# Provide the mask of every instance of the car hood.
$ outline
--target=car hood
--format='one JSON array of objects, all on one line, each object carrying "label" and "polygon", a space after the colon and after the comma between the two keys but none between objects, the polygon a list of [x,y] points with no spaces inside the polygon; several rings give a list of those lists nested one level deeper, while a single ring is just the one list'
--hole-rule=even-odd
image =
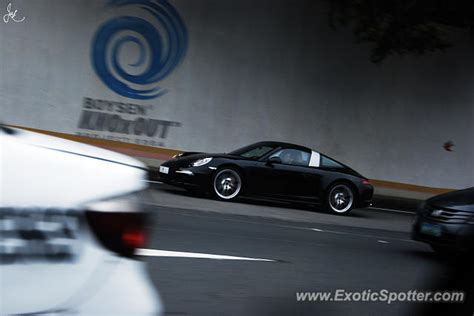
[{"label": "car hood", "polygon": [[433,197],[427,200],[427,203],[430,205],[444,208],[448,208],[465,211],[470,211],[474,212],[474,187],[456,191],[450,192]]},{"label": "car hood", "polygon": [[212,158],[219,158],[238,159],[242,160],[246,158],[239,156],[222,153],[197,153],[191,152],[193,153],[184,152],[180,157],[172,159],[173,160],[179,163],[189,163],[197,160],[200,159],[211,157]]}]

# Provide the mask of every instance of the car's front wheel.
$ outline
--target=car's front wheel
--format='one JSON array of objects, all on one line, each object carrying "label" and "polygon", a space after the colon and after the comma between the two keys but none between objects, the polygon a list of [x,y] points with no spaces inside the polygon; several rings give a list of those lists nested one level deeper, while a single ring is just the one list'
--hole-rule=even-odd
[{"label": "car's front wheel", "polygon": [[355,195],[352,189],[348,184],[342,183],[336,183],[329,188],[326,200],[326,206],[328,210],[332,213],[341,215],[346,214],[350,212],[354,206],[355,199]]},{"label": "car's front wheel", "polygon": [[221,200],[235,200],[238,196],[241,191],[242,187],[242,180],[239,172],[234,169],[230,168],[222,168],[217,171],[214,176],[212,182],[212,191],[215,197]]},{"label": "car's front wheel", "polygon": [[453,255],[456,255],[456,251],[453,250],[446,246],[443,246],[435,245],[432,244],[430,245],[434,252],[440,257],[448,258]]}]

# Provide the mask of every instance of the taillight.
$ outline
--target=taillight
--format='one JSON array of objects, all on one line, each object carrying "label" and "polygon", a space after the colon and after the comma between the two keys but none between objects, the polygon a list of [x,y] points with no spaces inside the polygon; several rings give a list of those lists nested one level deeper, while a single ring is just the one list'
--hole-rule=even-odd
[{"label": "taillight", "polygon": [[126,195],[98,201],[85,205],[85,216],[90,227],[97,239],[105,248],[123,256],[130,257],[134,256],[136,249],[144,246],[146,239],[145,229],[147,217],[145,210],[145,202],[148,198],[147,191],[141,191]]},{"label": "taillight", "polygon": [[370,181],[368,180],[363,180],[361,183],[364,185],[370,185]]},{"label": "taillight", "polygon": [[133,213],[88,211],[86,213],[86,218],[89,225],[100,243],[106,248],[120,255],[128,257],[134,256],[136,249],[144,246],[145,242],[145,225],[146,219],[144,213]]},{"label": "taillight", "polygon": [[146,237],[145,239],[145,234],[143,230],[135,229],[137,230],[129,230],[131,231],[126,230],[122,235],[122,241],[126,247],[131,247],[135,249],[138,248],[143,247],[145,243]]}]

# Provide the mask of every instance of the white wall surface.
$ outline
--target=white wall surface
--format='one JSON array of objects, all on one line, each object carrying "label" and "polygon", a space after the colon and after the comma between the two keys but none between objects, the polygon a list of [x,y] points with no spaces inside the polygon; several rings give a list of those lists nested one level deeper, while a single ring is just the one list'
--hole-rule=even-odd
[{"label": "white wall surface", "polygon": [[[327,14],[324,6],[314,1],[188,0],[172,1],[187,26],[189,40],[187,53],[183,62],[158,85],[169,90],[165,95],[151,100],[135,100],[121,96],[110,89],[98,78],[91,64],[91,42],[100,25],[109,19],[124,15],[145,16],[140,9],[113,9],[105,7],[105,1],[53,0],[24,1],[16,0],[11,3],[26,19],[21,23],[0,23],[0,122],[73,134],[81,132],[77,127],[84,97],[150,106],[146,116],[182,123],[181,127],[172,127],[167,138],[162,140],[164,146],[183,150],[226,151],[258,140],[282,140],[309,146],[348,164],[370,178],[437,187],[460,188],[474,185],[474,126],[474,42],[467,33],[454,30],[452,35],[456,46],[446,52],[416,57],[392,57],[378,65],[369,63],[369,46],[354,44],[352,34],[347,30],[334,31],[327,26]],[[134,48],[130,46],[121,56],[125,60],[136,60]],[[451,139],[455,145],[452,152],[445,151],[441,145]],[[4,14],[6,2],[0,0],[0,14]]]}]

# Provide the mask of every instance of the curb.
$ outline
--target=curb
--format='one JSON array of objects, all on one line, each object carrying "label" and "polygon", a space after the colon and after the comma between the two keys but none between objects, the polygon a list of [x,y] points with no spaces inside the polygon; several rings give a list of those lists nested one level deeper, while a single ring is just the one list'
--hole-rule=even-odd
[{"label": "curb", "polygon": [[397,210],[408,212],[416,213],[419,207],[423,200],[406,198],[397,197],[380,195],[374,195],[372,205],[373,209],[374,208]]}]

